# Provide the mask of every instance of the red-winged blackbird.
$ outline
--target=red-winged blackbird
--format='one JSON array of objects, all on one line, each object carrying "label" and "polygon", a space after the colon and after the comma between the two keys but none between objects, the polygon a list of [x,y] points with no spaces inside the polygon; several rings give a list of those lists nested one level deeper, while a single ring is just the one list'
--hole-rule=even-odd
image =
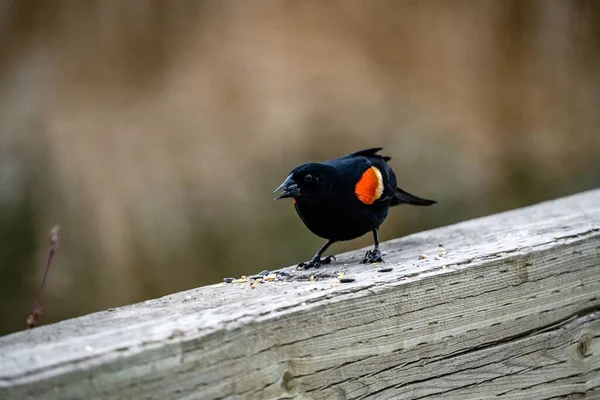
[{"label": "red-winged blackbird", "polygon": [[309,163],[296,167],[275,191],[283,190],[274,200],[291,197],[296,210],[305,225],[315,234],[329,240],[309,262],[298,264],[299,268],[316,268],[336,258],[332,256],[321,259],[322,254],[335,242],[354,239],[369,232],[373,233],[375,248],[367,252],[362,263],[383,262],[379,248],[378,229],[385,219],[391,206],[406,204],[421,206],[431,206],[435,201],[422,199],[397,188],[395,174],[387,163],[391,158],[376,154],[383,148],[372,148],[353,153],[343,157],[319,163]]}]

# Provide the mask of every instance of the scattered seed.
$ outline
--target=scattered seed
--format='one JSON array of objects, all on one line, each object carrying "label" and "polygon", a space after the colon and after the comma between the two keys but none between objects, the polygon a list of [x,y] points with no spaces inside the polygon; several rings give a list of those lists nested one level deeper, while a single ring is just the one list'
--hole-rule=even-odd
[{"label": "scattered seed", "polygon": [[264,280],[267,281],[273,281],[277,279],[277,275],[276,275],[272,273],[264,277]]},{"label": "scattered seed", "polygon": [[393,271],[393,268],[389,267],[385,268],[382,268],[377,270],[377,272],[381,272],[381,273],[385,272],[389,272]]},{"label": "scattered seed", "polygon": [[426,259],[427,257],[428,256],[422,253],[419,255],[419,259],[422,260]]},{"label": "scattered seed", "polygon": [[341,272],[343,273],[338,273],[338,278],[344,278],[345,277],[345,273]]},{"label": "scattered seed", "polygon": [[310,282],[314,281],[314,275],[312,275],[309,277],[309,281],[312,281]]},{"label": "scattered seed", "polygon": [[340,283],[350,283],[355,281],[355,279],[353,278],[341,278],[339,279]]},{"label": "scattered seed", "polygon": [[440,258],[438,256],[434,256],[434,260],[439,260]]},{"label": "scattered seed", "polygon": [[231,283],[236,279],[229,277],[225,278],[222,280],[226,283]]},{"label": "scattered seed", "polygon": [[444,253],[445,251],[445,249],[444,248],[440,248],[439,251],[440,253]]},{"label": "scattered seed", "polygon": [[443,268],[444,269],[448,269],[448,266],[447,265],[443,265],[442,269]]},{"label": "scattered seed", "polygon": [[337,283],[333,283],[329,285],[331,286],[329,287],[333,288],[338,287],[338,284]]}]

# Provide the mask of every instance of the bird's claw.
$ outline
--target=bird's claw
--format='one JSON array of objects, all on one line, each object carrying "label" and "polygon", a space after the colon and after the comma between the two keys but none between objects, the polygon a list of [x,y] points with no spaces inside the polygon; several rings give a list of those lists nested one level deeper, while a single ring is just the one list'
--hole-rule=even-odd
[{"label": "bird's claw", "polygon": [[381,253],[379,249],[376,249],[372,250],[368,250],[365,255],[364,259],[362,261],[363,264],[371,263],[384,262],[384,261],[381,256]]},{"label": "bird's claw", "polygon": [[323,265],[330,264],[332,260],[336,260],[335,256],[331,255],[321,259],[317,258],[313,258],[312,260],[298,264],[297,269],[300,270],[304,270],[312,268],[318,268],[322,266]]},{"label": "bird's claw", "polygon": [[324,258],[325,259],[320,260],[323,265],[328,264],[332,263],[331,262],[336,260],[336,257],[334,255],[330,255]]}]

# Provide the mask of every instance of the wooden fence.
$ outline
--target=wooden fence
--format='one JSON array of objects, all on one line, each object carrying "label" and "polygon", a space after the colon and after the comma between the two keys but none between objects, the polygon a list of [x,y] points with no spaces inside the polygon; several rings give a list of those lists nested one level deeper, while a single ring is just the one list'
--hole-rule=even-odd
[{"label": "wooden fence", "polygon": [[[343,255],[336,262],[317,271],[296,272],[283,281],[219,284],[200,288],[133,305],[112,309],[0,338],[0,399],[425,399],[480,399],[496,397],[510,399],[600,398],[600,189],[557,200],[409,236],[383,244],[388,263],[376,266],[357,263],[364,250]],[[356,280],[341,284],[338,273]]]}]

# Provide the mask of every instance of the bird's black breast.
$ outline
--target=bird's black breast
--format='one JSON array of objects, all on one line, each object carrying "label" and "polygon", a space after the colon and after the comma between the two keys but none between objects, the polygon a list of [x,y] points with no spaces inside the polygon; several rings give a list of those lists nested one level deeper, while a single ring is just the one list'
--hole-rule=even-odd
[{"label": "bird's black breast", "polygon": [[386,217],[389,210],[388,206],[377,207],[364,205],[357,200],[353,193],[349,193],[348,198],[341,198],[337,197],[329,201],[313,202],[309,199],[298,199],[295,205],[295,209],[307,228],[317,235],[324,238],[337,241],[351,240],[361,236],[369,232],[378,227]]}]

